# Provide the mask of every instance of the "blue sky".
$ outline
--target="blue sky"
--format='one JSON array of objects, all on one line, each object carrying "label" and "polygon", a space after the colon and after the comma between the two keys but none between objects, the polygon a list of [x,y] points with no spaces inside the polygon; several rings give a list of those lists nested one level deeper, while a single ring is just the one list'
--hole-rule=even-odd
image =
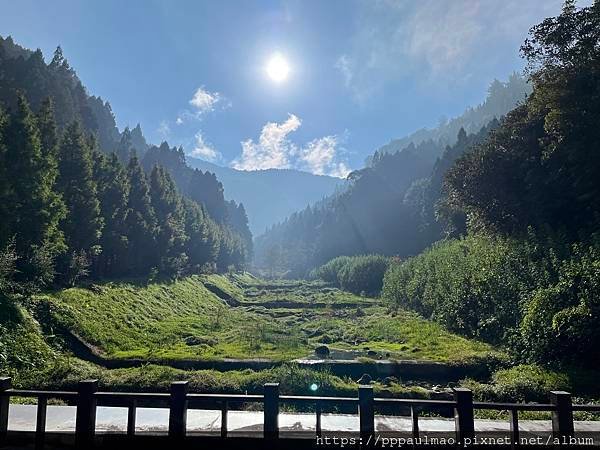
[{"label": "blue sky", "polygon": [[[247,169],[287,167],[340,176],[363,165],[364,159],[378,147],[419,128],[435,126],[442,117],[451,117],[482,101],[493,78],[506,79],[511,72],[524,67],[517,51],[530,26],[560,11],[561,0],[430,0],[227,1],[105,0],[101,2],[0,0],[0,35],[12,35],[16,42],[30,48],[41,48],[48,59],[57,45],[61,45],[66,56],[90,92],[110,101],[120,128],[140,122],[148,140],[154,144],[166,139],[171,145],[183,145],[187,152],[224,165]],[[264,69],[275,53],[282,55],[290,67],[288,79],[274,83]]]}]

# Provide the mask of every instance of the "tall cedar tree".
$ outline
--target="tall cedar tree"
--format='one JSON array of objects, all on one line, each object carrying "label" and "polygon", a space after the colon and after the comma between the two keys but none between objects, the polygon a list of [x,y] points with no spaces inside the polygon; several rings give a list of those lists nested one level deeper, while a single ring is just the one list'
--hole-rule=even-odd
[{"label": "tall cedar tree", "polygon": [[159,266],[165,273],[174,273],[180,271],[187,262],[187,257],[184,252],[184,245],[187,238],[185,232],[184,212],[181,199],[174,182],[166,170],[161,166],[154,166],[150,176],[150,191],[151,201],[158,224],[156,240],[156,251],[158,252]]},{"label": "tall cedar tree", "polygon": [[120,161],[124,164],[128,162],[134,154],[134,150],[132,147],[132,140],[130,128],[126,127],[121,134],[121,138],[118,145],[116,149],[116,153]]},{"label": "tall cedar tree", "polygon": [[185,198],[183,200],[185,223],[185,232],[189,239],[186,245],[186,252],[189,258],[189,263],[192,269],[196,271],[207,266],[212,266],[215,270],[214,263],[219,253],[220,247],[219,233],[218,226],[210,218],[206,212],[199,204],[192,200]]},{"label": "tall cedar tree", "polygon": [[65,131],[59,148],[59,174],[57,186],[63,197],[68,213],[61,225],[71,252],[83,251],[89,252],[93,246],[98,245],[103,225],[97,193],[97,186],[93,174],[93,161],[91,144],[85,138],[78,122],[73,122]]},{"label": "tall cedar tree", "polygon": [[127,244],[127,230],[125,225],[128,209],[129,184],[126,171],[115,153],[108,156],[96,151],[94,157],[94,177],[97,183],[98,195],[101,213],[105,224],[100,242],[102,248],[102,252],[95,267],[96,275],[103,277],[119,276],[126,270],[123,264],[126,258]]},{"label": "tall cedar tree", "polygon": [[53,128],[49,108],[42,109],[39,122],[44,124],[45,135],[43,148],[37,121],[23,95],[18,95],[17,108],[4,128],[4,141],[5,149],[2,154],[2,165],[5,176],[2,190],[3,228],[0,238],[3,247],[7,240],[15,236],[16,250],[20,257],[16,266],[20,277],[29,280],[49,281],[53,274],[51,259],[65,249],[63,237],[58,224],[64,216],[64,207],[60,196],[54,189],[57,173],[53,149],[46,147],[54,139],[48,136]]},{"label": "tall cedar tree", "polygon": [[148,183],[144,172],[135,154],[128,163],[127,174],[130,187],[126,225],[128,240],[128,255],[126,263],[130,273],[137,274],[146,274],[155,264],[153,259],[156,231],[156,219],[151,202]]}]

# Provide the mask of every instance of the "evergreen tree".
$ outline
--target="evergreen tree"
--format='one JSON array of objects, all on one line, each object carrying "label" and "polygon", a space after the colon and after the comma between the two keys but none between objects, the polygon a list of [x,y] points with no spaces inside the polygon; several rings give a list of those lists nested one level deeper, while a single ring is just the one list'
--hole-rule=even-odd
[{"label": "evergreen tree", "polygon": [[132,138],[130,129],[127,126],[122,133],[119,143],[116,150],[116,153],[120,161],[124,163],[129,162],[135,152],[132,146]]},{"label": "evergreen tree", "polygon": [[219,230],[217,225],[211,220],[206,212],[202,207],[192,200],[184,198],[183,203],[185,222],[185,231],[188,238],[186,245],[186,253],[189,258],[189,263],[194,271],[202,270],[207,271],[216,270],[215,262],[220,250]]},{"label": "evergreen tree", "polygon": [[58,225],[65,212],[59,195],[54,189],[56,177],[56,166],[51,155],[45,155],[43,151],[37,121],[24,97],[19,94],[17,109],[5,127],[4,139],[3,164],[4,168],[2,194],[4,231],[0,237],[2,246],[6,245],[5,239],[15,237],[16,251],[19,256],[17,267],[20,276],[28,280],[47,282],[53,277],[52,258],[65,249],[63,237]]},{"label": "evergreen tree", "polygon": [[140,274],[146,274],[152,268],[154,263],[153,259],[156,230],[156,220],[151,202],[148,183],[145,175],[139,163],[138,159],[134,154],[129,163],[127,169],[127,175],[130,188],[128,203],[128,211],[126,221],[126,234],[128,238],[128,255],[126,263],[131,273]]},{"label": "evergreen tree", "polygon": [[101,214],[105,224],[100,242],[102,250],[96,269],[96,273],[101,276],[113,276],[121,274],[125,271],[124,262],[126,258],[127,240],[125,223],[128,210],[128,202],[129,186],[126,172],[114,152],[109,157],[95,151],[94,158],[94,177],[97,183]]},{"label": "evergreen tree", "polygon": [[54,117],[54,110],[52,101],[50,97],[47,97],[43,102],[37,114],[37,121],[40,135],[42,154],[46,161],[47,166],[55,173],[55,178],[58,174],[58,136],[56,123]]},{"label": "evergreen tree", "polygon": [[59,176],[57,186],[63,197],[68,213],[61,225],[71,252],[90,252],[93,246],[98,245],[102,230],[103,222],[100,212],[100,206],[97,195],[97,186],[93,176],[93,169],[92,148],[85,138],[78,122],[74,122],[66,129],[61,142],[59,152]]},{"label": "evergreen tree", "polygon": [[0,106],[0,217],[4,217],[4,220],[0,220],[0,245],[6,245],[6,241],[10,238],[10,200],[10,186],[6,162],[6,154],[7,150],[5,134],[7,134],[8,116]]},{"label": "evergreen tree", "polygon": [[187,263],[187,257],[184,252],[184,244],[186,240],[185,230],[184,215],[181,198],[173,181],[166,170],[160,166],[155,166],[150,176],[150,194],[152,206],[157,220],[158,226],[156,240],[156,248],[161,269],[167,273],[180,273]]}]

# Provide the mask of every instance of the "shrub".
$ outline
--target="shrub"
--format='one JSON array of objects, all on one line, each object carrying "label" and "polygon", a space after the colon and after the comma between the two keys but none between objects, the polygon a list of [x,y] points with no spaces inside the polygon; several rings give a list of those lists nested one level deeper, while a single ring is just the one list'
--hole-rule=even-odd
[{"label": "shrub", "polygon": [[597,325],[600,319],[600,248],[597,244],[586,248],[576,245],[570,258],[563,261],[559,268],[558,280],[550,286],[541,288],[535,291],[527,305],[521,326],[522,339],[527,356],[537,361],[551,360],[560,360],[572,363],[584,361],[590,366],[596,366],[600,360],[600,330]]},{"label": "shrub", "polygon": [[388,268],[390,263],[389,258],[379,255],[365,255],[353,257],[342,267],[338,275],[340,287],[345,290],[355,293],[362,293],[378,295],[381,291],[383,282],[384,275]]},{"label": "shrub", "polygon": [[527,239],[512,239],[482,235],[471,235],[461,239],[440,242],[416,257],[390,267],[384,278],[383,297],[394,308],[402,307],[416,310],[426,317],[436,320],[452,331],[510,347],[514,354],[527,361],[541,362],[578,363],[589,366],[597,365],[600,360],[600,331],[596,325],[600,318],[600,242],[595,236],[585,244],[566,245],[560,239],[538,238],[531,232]]},{"label": "shrub", "polygon": [[399,264],[394,264],[384,277],[383,296],[394,307],[408,307],[443,324],[448,329],[468,336],[481,338],[493,342],[502,342],[517,328],[520,318],[519,299],[531,278],[527,272],[528,258],[521,253],[513,241],[483,236],[470,236],[463,239],[440,242],[418,256]]},{"label": "shrub", "polygon": [[353,257],[344,256],[338,257],[331,260],[313,271],[312,276],[335,284],[345,290],[355,293],[361,293],[377,295],[380,293],[382,287],[384,275],[388,268],[390,263],[390,258],[379,255],[362,255]]},{"label": "shrub", "polygon": [[340,256],[331,260],[325,264],[315,269],[311,273],[311,278],[318,278],[323,280],[327,282],[333,283],[339,285],[338,275],[340,271],[352,258],[348,256]]},{"label": "shrub", "polygon": [[508,369],[502,369],[494,373],[490,384],[481,383],[471,380],[465,380],[462,384],[473,390],[475,396],[478,400],[489,401],[500,401],[515,402],[532,401],[543,402],[548,401],[549,391],[554,390],[571,390],[569,377],[565,374],[549,370],[536,365],[519,365]]}]

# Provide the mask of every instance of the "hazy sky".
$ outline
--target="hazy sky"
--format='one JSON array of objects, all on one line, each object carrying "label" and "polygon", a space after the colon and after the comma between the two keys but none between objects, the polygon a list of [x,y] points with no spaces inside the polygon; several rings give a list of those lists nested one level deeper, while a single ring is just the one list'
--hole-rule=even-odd
[{"label": "hazy sky", "polygon": [[[61,45],[67,58],[91,93],[110,101],[120,128],[140,123],[149,142],[158,143],[165,139],[172,145],[183,145],[186,151],[220,164],[241,168],[294,167],[317,173],[343,175],[350,169],[361,168],[365,157],[387,142],[422,127],[436,125],[442,117],[452,117],[483,100],[488,85],[494,78],[505,79],[512,71],[523,69],[518,50],[530,26],[560,11],[561,0],[401,0],[255,1],[155,1],[145,0],[61,1],[0,0],[0,35],[12,35],[16,42],[30,48],[41,48],[48,60],[56,45]],[[272,76],[285,77],[286,62],[289,70],[286,80],[273,81],[266,69],[274,54],[278,54]]]}]

